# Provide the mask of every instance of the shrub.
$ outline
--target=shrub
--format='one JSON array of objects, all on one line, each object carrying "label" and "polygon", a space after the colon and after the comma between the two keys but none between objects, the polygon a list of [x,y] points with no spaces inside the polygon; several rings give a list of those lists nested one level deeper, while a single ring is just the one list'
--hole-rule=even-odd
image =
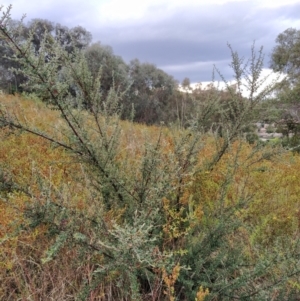
[{"label": "shrub", "polygon": [[[123,96],[114,85],[104,98],[101,92],[101,72],[91,74],[84,53],[78,48],[70,55],[46,33],[38,53],[33,52],[30,37],[26,43],[18,43],[11,28],[6,27],[10,14],[10,6],[2,18],[0,28],[1,38],[10,46],[22,68],[17,71],[26,75],[33,90],[49,99],[47,116],[52,118],[51,127],[34,115],[36,107],[24,113],[32,103],[17,99],[22,105],[12,107],[2,101],[0,109],[0,123],[6,143],[20,137],[24,144],[19,144],[18,155],[10,163],[1,165],[1,205],[12,209],[18,203],[19,217],[16,221],[16,227],[1,239],[9,241],[6,250],[0,254],[12,264],[5,267],[7,275],[4,283],[10,288],[1,292],[4,299],[24,298],[74,300],[213,300],[276,300],[293,299],[297,291],[297,276],[299,272],[297,257],[299,250],[297,239],[286,250],[281,243],[282,233],[274,235],[273,242],[266,251],[258,241],[250,238],[254,225],[249,221],[251,202],[255,201],[255,194],[251,189],[251,177],[258,162],[268,163],[275,150],[246,145],[242,139],[244,128],[251,123],[252,112],[270,90],[270,86],[258,94],[256,88],[262,68],[262,50],[257,57],[253,47],[249,64],[244,62],[231,50],[233,68],[238,91],[241,91],[242,77],[246,77],[250,93],[248,102],[244,101],[227,85],[230,96],[226,111],[216,112],[222,122],[221,135],[203,135],[199,116],[210,114],[211,103],[194,114],[187,127],[144,127],[120,121],[122,111],[119,103]],[[29,159],[29,154],[37,143],[38,154]],[[22,256],[15,258],[9,252],[10,248]],[[214,91],[213,101],[218,102],[218,92]],[[70,85],[77,91],[75,96],[70,93]],[[61,152],[65,161],[56,160]],[[289,226],[284,220],[281,225]],[[44,165],[46,159],[51,161]],[[18,171],[20,165],[25,167]]]}]

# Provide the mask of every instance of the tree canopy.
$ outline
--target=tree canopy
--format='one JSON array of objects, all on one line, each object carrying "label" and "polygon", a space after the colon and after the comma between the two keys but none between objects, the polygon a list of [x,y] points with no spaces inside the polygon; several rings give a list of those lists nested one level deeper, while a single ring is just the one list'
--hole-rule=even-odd
[{"label": "tree canopy", "polygon": [[273,50],[271,56],[271,60],[270,64],[271,68],[275,71],[280,71],[286,73],[290,82],[293,83],[299,82],[300,76],[300,31],[294,28],[290,28],[281,33],[280,33],[276,39],[276,45]]}]

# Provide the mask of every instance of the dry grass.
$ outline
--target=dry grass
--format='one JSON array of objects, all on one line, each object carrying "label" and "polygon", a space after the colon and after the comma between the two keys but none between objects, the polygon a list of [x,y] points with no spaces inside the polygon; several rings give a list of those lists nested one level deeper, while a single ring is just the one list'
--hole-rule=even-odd
[{"label": "dry grass", "polygon": [[[28,228],[28,222],[24,216],[24,210],[32,200],[40,200],[42,205],[46,200],[42,192],[47,190],[56,202],[77,212],[84,212],[88,216],[92,216],[96,210],[102,210],[99,202],[95,200],[95,193],[83,164],[79,163],[67,152],[42,138],[28,133],[18,132],[11,133],[8,128],[1,128],[0,133],[0,170],[7,184],[12,181],[30,190],[31,197],[20,191],[7,191],[2,194],[0,200],[0,300],[83,300],[96,301],[131,300],[122,293],[122,286],[126,287],[127,283],[121,283],[120,287],[116,286],[117,275],[112,270],[106,277],[96,284],[94,271],[101,263],[101,256],[86,252],[79,248],[66,246],[54,260],[45,263],[41,260],[54,238],[49,235],[47,225],[43,224],[33,229]],[[285,154],[278,160],[259,160],[262,153],[251,155],[253,150],[249,144],[236,142],[212,172],[205,172],[204,166],[216,149],[213,138],[205,135],[202,139],[203,147],[195,164],[200,172],[187,176],[183,182],[188,183],[180,203],[185,206],[194,198],[195,214],[197,219],[201,219],[203,206],[207,205],[214,209],[213,200],[218,199],[220,191],[219,187],[230,167],[236,160],[238,154],[237,168],[233,183],[228,189],[226,199],[228,206],[246,191],[240,191],[243,184],[249,195],[255,195],[254,201],[246,212],[239,213],[247,221],[251,221],[257,228],[256,237],[251,237],[245,232],[244,240],[266,240],[276,235],[284,234],[293,235],[300,225],[299,208],[300,179],[298,175],[300,164],[300,156]],[[117,155],[122,171],[130,177],[138,177],[138,167],[145,151],[144,143],[156,143],[161,130],[163,134],[161,144],[166,166],[172,165],[172,153],[175,147],[174,137],[180,135],[166,128],[150,127],[121,121],[121,140]],[[57,138],[66,142],[64,123],[57,112],[46,108],[44,104],[17,96],[0,95],[0,102],[12,116]],[[163,300],[163,285],[161,277],[143,300]],[[111,219],[118,220],[123,211],[113,207],[103,217],[109,226]],[[93,122],[86,114],[86,120],[93,136]],[[80,294],[95,283],[95,287],[89,290],[86,296],[81,298]],[[87,231],[87,235],[92,242],[94,237]]]}]

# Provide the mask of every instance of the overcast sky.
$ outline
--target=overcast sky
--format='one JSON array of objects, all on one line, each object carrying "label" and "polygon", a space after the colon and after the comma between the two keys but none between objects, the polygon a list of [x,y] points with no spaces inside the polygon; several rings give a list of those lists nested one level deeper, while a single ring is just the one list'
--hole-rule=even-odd
[{"label": "overcast sky", "polygon": [[265,66],[268,66],[270,53],[275,44],[275,40],[278,34],[291,27],[300,29],[300,0],[271,0],[267,1],[221,0],[87,0],[14,0],[8,1],[1,1],[4,5],[13,4],[12,17],[17,20],[22,14],[26,13],[28,21],[34,18],[42,18],[71,27],[81,25],[92,33],[94,42],[99,41],[103,44],[112,46],[115,54],[119,55],[127,62],[137,57],[142,62],[153,63],[180,81],[185,77],[189,77],[192,82],[210,81],[212,77],[212,70],[214,64],[229,81],[233,73],[228,66],[230,59],[230,54],[227,43],[242,56],[249,57],[251,46],[255,39],[258,48],[263,45],[265,56]]}]

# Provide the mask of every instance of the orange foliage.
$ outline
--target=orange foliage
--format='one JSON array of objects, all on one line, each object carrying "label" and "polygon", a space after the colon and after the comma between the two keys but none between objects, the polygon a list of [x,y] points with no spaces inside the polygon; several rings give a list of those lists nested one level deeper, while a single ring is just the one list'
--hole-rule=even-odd
[{"label": "orange foliage", "polygon": [[[288,153],[269,159],[264,159],[264,154],[268,149],[266,148],[254,153],[253,146],[237,140],[212,170],[207,168],[207,163],[211,161],[216,150],[215,140],[210,136],[203,136],[202,141],[203,145],[194,168],[195,172],[184,175],[181,182],[183,186],[179,201],[180,209],[175,207],[168,195],[162,200],[166,221],[163,230],[166,244],[171,244],[173,240],[182,239],[182,246],[185,235],[195,226],[202,222],[204,212],[212,212],[232,206],[240,199],[249,197],[251,200],[248,206],[235,214],[255,227],[255,233],[247,233],[241,230],[245,238],[255,243],[265,243],[280,235],[292,235],[300,228],[300,179],[298,175],[300,167],[300,156]],[[53,199],[77,211],[92,212],[99,209],[99,203],[94,204],[92,187],[87,178],[84,167],[62,148],[54,147],[49,141],[25,132],[9,133],[8,129],[4,128],[0,130],[0,168],[9,182],[10,178],[21,187],[26,187],[32,196],[44,203],[43,191],[52,194]],[[43,251],[50,242],[45,235],[47,225],[43,225],[31,232],[21,231],[13,238],[7,236],[27,224],[23,214],[25,206],[32,198],[27,194],[18,190],[4,194],[0,200],[0,240],[1,244],[0,259],[0,268],[11,270],[15,264],[15,255],[25,248],[29,254],[33,248],[37,258],[42,256]],[[122,171],[130,178],[140,177],[138,167],[144,155],[146,142],[155,144],[161,130],[162,134],[161,147],[166,166],[172,164],[170,153],[174,153],[175,145],[174,138],[168,129],[134,124],[124,121],[122,125],[121,142],[116,157],[122,167]],[[51,111],[42,104],[16,96],[0,96],[0,102],[23,122],[55,136],[62,141],[66,137],[59,131],[64,125],[57,111]],[[169,276],[163,270],[163,278],[168,290],[169,299],[173,300],[173,288],[180,269],[177,265]],[[104,219],[108,226],[113,219],[118,220],[123,213],[122,209],[113,208],[105,213]],[[202,301],[209,292],[200,288],[196,299]],[[174,174],[174,187],[178,188],[178,180]],[[215,201],[223,198],[222,204]],[[67,256],[71,261],[72,251]],[[40,183],[39,179],[43,179],[43,187]],[[93,123],[87,118],[87,122]]]}]

